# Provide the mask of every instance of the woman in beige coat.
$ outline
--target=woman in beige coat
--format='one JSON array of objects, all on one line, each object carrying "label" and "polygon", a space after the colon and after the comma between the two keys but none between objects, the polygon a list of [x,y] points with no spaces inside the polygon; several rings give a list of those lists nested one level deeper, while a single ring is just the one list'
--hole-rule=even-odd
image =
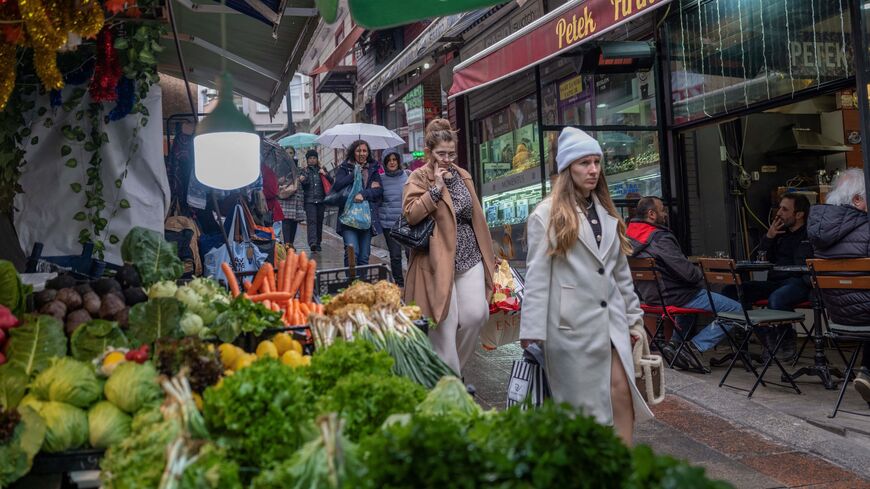
[{"label": "woman in beige coat", "polygon": [[408,178],[403,197],[403,212],[410,225],[414,225],[431,216],[436,222],[427,250],[412,250],[404,293],[405,302],[415,301],[423,313],[439,324],[428,332],[435,351],[459,375],[477,347],[480,330],[488,318],[488,303],[492,288],[494,257],[489,230],[470,175],[456,165],[456,136],[447,119],[434,119],[427,127],[425,139],[427,164],[414,171]]},{"label": "woman in beige coat", "polygon": [[625,234],[625,228],[611,200],[601,167],[602,152],[598,142],[579,129],[565,128],[560,135],[557,156],[558,174],[552,196],[539,204],[528,219],[528,256],[520,335],[524,347],[533,342],[543,343],[546,369],[554,401],[570,403],[603,424],[614,425],[617,433],[627,444],[631,443],[634,422],[653,416],[635,385],[629,328],[642,326],[642,312],[634,290],[626,256],[631,250]]}]

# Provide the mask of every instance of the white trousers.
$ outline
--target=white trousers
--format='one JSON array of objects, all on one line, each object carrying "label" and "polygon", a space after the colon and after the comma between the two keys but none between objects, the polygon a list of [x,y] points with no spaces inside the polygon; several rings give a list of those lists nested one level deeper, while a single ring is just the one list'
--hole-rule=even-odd
[{"label": "white trousers", "polygon": [[479,343],[479,333],[489,317],[489,306],[486,299],[484,268],[481,262],[468,271],[455,274],[448,315],[437,327],[429,330],[429,337],[436,352],[458,375],[462,376],[462,370],[473,355]]}]

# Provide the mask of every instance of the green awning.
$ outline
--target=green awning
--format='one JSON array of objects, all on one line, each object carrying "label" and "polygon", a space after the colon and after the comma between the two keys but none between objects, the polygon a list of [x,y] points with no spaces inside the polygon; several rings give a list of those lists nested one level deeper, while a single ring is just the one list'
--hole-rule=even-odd
[{"label": "green awning", "polygon": [[[508,2],[504,0],[347,0],[351,15],[355,23],[369,29],[379,29],[411,23],[421,20],[449,15],[491,6]],[[334,0],[315,0],[324,20],[328,23],[334,22],[337,17],[338,2]]]},{"label": "green awning", "polygon": [[[223,66],[233,76],[235,92],[269,107],[271,114],[277,112],[286,93],[290,82],[319,20],[312,0],[288,0],[284,9],[270,26],[262,20],[239,12],[210,0],[171,0],[173,11],[188,79],[193,83],[212,87]],[[181,78],[181,70],[170,28],[162,43],[165,48],[159,57],[158,71]],[[226,42],[222,44],[221,15],[225,15],[226,29]]]}]

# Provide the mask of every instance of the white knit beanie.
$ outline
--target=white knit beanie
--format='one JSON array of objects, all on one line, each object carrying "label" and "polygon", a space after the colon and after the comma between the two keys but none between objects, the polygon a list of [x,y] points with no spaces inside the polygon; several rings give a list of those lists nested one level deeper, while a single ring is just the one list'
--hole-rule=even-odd
[{"label": "white knit beanie", "polygon": [[579,129],[571,127],[566,127],[562,131],[559,137],[556,161],[557,167],[559,173],[568,168],[573,162],[590,155],[604,156],[601,147],[597,141],[585,132]]}]

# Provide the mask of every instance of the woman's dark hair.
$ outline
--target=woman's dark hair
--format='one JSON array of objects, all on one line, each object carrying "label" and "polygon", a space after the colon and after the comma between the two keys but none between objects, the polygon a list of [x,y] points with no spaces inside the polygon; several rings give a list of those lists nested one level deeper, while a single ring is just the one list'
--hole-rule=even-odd
[{"label": "woman's dark hair", "polygon": [[348,148],[346,154],[345,161],[355,163],[356,161],[355,154],[356,150],[359,146],[364,144],[368,148],[369,152],[367,159],[367,164],[370,164],[374,162],[371,146],[366,141],[362,140],[357,140],[352,143]]}]

